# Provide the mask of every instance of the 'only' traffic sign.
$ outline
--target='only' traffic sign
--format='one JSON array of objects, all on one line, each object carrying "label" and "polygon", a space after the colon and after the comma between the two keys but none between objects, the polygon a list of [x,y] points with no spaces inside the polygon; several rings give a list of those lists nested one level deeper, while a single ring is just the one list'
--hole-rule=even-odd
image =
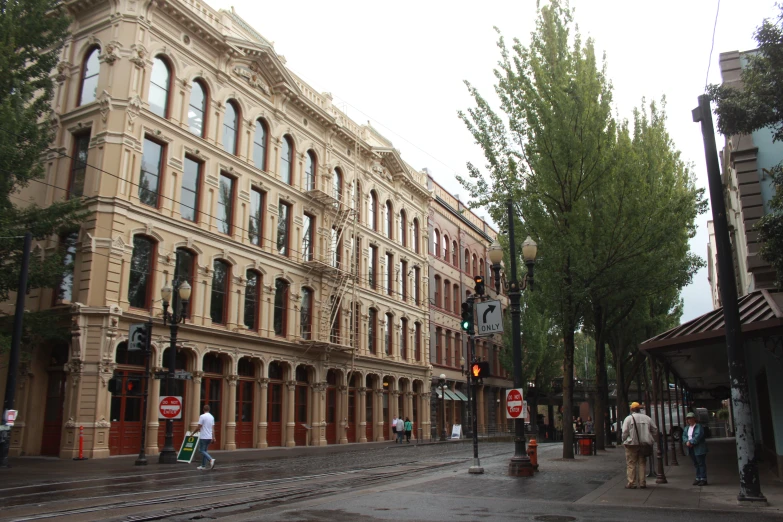
[{"label": "'only' traffic sign", "polygon": [[488,300],[476,303],[475,322],[478,331],[477,336],[490,335],[503,332],[503,320],[500,300]]},{"label": "'only' traffic sign", "polygon": [[512,419],[525,418],[522,389],[508,389],[506,392],[506,402],[507,418]]}]

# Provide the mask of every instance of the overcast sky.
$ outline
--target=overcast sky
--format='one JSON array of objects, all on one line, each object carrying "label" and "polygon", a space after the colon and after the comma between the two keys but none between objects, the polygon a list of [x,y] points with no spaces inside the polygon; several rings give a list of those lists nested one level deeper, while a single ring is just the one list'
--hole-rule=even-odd
[{"label": "overcast sky", "polygon": [[[286,57],[288,67],[320,92],[332,92],[335,103],[359,123],[369,122],[392,141],[407,162],[419,169],[427,167],[439,183],[466,201],[466,194],[454,177],[458,173],[464,174],[467,160],[483,167],[484,158],[456,113],[472,105],[462,80],[469,80],[486,97],[492,96],[494,79],[492,72],[499,58],[493,26],[497,26],[508,40],[516,36],[527,45],[536,18],[535,0],[487,0],[472,3],[432,0],[386,2],[302,0],[293,3],[250,0],[207,0],[212,7],[234,10],[266,38],[274,42],[276,51]],[[776,15],[774,0],[722,1],[718,15],[712,55],[709,59],[718,0],[638,2],[623,0],[571,0],[581,35],[593,37],[597,53],[606,53],[609,77],[614,85],[615,113],[627,119],[644,96],[648,101],[666,96],[669,131],[685,160],[694,164],[699,186],[707,187],[704,151],[699,125],[692,122],[691,111],[697,104],[697,96],[703,92],[709,66],[708,83],[721,83],[718,61],[721,52],[754,49],[752,34],[763,18]],[[683,293],[685,308],[683,322],[712,310],[706,268]],[[699,233],[691,242],[691,250],[705,258],[708,238],[705,226],[711,214],[699,217]]]}]

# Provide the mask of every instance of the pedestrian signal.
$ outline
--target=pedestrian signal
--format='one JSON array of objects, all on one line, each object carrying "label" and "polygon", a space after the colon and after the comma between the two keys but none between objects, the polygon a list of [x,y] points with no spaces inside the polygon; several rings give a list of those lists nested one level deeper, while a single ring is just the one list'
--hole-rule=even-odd
[{"label": "pedestrian signal", "polygon": [[479,362],[474,362],[471,366],[471,374],[474,379],[481,379],[485,378],[490,377],[490,371],[489,362],[483,361]]},{"label": "pedestrian signal", "polygon": [[141,378],[137,377],[128,377],[125,382],[125,395],[129,396],[142,394],[142,387]]}]

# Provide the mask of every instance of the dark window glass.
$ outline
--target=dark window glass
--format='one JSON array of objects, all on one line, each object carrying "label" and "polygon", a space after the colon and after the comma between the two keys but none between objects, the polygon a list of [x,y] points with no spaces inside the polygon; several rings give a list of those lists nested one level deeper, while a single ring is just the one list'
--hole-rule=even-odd
[{"label": "dark window glass", "polygon": [[308,390],[306,386],[296,386],[296,422],[303,423],[307,423],[307,406]]},{"label": "dark window glass", "polygon": [[255,370],[253,362],[247,358],[241,358],[238,364],[238,375],[244,377],[255,377]]},{"label": "dark window glass", "polygon": [[188,123],[190,132],[198,136],[203,137],[204,129],[204,118],[206,110],[206,102],[207,100],[205,90],[200,82],[194,81],[192,85],[188,109]]},{"label": "dark window glass", "polygon": [[392,351],[392,322],[393,318],[390,314],[386,314],[385,329],[385,351],[386,355],[391,355]]},{"label": "dark window glass", "polygon": [[245,291],[244,312],[244,323],[247,328],[255,331],[258,327],[257,320],[258,314],[259,292],[260,286],[258,273],[249,269],[246,274],[247,283]]},{"label": "dark window glass", "polygon": [[415,345],[415,357],[416,361],[421,361],[421,328],[420,323],[415,323],[414,339]]},{"label": "dark window glass", "polygon": [[210,313],[212,322],[218,324],[225,324],[227,317],[227,294],[229,282],[230,270],[229,266],[225,261],[215,260],[214,263]]},{"label": "dark window glass", "polygon": [[368,211],[368,218],[370,226],[373,230],[377,231],[377,206],[378,202],[377,200],[377,196],[375,192],[371,192],[371,198],[370,205]]},{"label": "dark window glass", "polygon": [[284,374],[283,367],[278,362],[274,361],[269,364],[268,373],[268,378],[275,380],[282,380]]},{"label": "dark window glass", "polygon": [[[176,253],[174,279],[180,283],[187,281],[194,293],[194,282],[195,254],[190,251],[183,248],[177,248]],[[178,290],[172,293],[173,311],[180,311],[180,299]],[[186,317],[189,317],[188,310],[183,310]],[[191,295],[191,304],[194,296]]]},{"label": "dark window glass", "polygon": [[74,137],[74,151],[73,155],[68,196],[70,198],[83,196],[84,192],[84,188],[90,138],[90,134],[81,134]]},{"label": "dark window glass", "polygon": [[223,372],[223,363],[219,355],[212,353],[208,353],[203,356],[202,368],[205,373],[222,374]]},{"label": "dark window glass", "polygon": [[289,256],[289,247],[288,249],[289,241],[290,219],[290,206],[281,202],[279,204],[277,246],[279,254],[285,256]]},{"label": "dark window glass", "polygon": [[283,182],[290,185],[292,181],[293,148],[293,146],[288,136],[284,136],[282,141],[281,154],[281,178]]},{"label": "dark window glass", "polygon": [[342,199],[342,185],[343,187],[342,179],[342,175],[340,169],[334,169],[333,174],[333,197],[340,203]]},{"label": "dark window glass", "polygon": [[302,254],[304,262],[313,260],[313,254],[314,244],[313,240],[314,230],[314,223],[315,219],[311,216],[304,213],[303,218]]},{"label": "dark window glass", "polygon": [[369,265],[368,278],[369,284],[372,289],[377,289],[377,279],[378,275],[377,270],[377,247],[371,245],[370,250],[370,254]]},{"label": "dark window glass", "polygon": [[376,347],[375,343],[376,333],[377,313],[375,309],[370,309],[368,316],[368,351],[373,354],[376,353]]},{"label": "dark window glass", "polygon": [[220,422],[221,418],[221,400],[222,378],[217,378],[203,377],[201,384],[201,406],[208,404],[210,407],[210,412],[213,416],[216,423]]},{"label": "dark window glass", "polygon": [[252,189],[250,197],[250,213],[248,229],[248,236],[251,243],[255,245],[262,246],[263,236],[263,210],[265,198],[265,194],[257,189]]},{"label": "dark window glass", "polygon": [[131,260],[129,281],[128,298],[130,306],[138,308],[145,308],[149,305],[150,291],[150,285],[152,278],[152,271],[155,247],[154,243],[146,237],[137,235],[133,240],[133,251]]},{"label": "dark window glass", "polygon": [[393,295],[393,280],[394,276],[393,261],[393,254],[386,254],[386,287],[387,295]]},{"label": "dark window glass", "polygon": [[219,183],[218,217],[217,218],[218,231],[224,234],[231,234],[233,218],[234,179],[221,173]]},{"label": "dark window glass", "polygon": [[269,421],[277,423],[281,422],[282,418],[282,384],[271,384],[269,392]]},{"label": "dark window glass", "polygon": [[305,190],[307,191],[314,190],[315,188],[316,160],[313,151],[308,151],[306,155],[305,178]]},{"label": "dark window glass", "polygon": [[232,102],[228,102],[226,105],[223,128],[223,146],[225,151],[235,155],[237,150],[237,143],[238,115],[237,110]]},{"label": "dark window glass", "polygon": [[400,261],[400,293],[402,301],[407,301],[407,282],[408,276],[407,263],[404,261]]},{"label": "dark window glass", "polygon": [[407,360],[407,320],[403,318],[400,321],[400,338],[399,343],[400,349],[400,353],[403,360]]},{"label": "dark window glass", "polygon": [[341,240],[341,231],[334,227],[333,227],[331,231],[331,242],[330,246],[331,252],[331,262],[333,267],[340,268],[341,260],[342,241]]},{"label": "dark window glass", "polygon": [[407,229],[406,216],[404,211],[400,211],[399,224],[398,239],[399,243],[403,246],[407,246]]},{"label": "dark window glass", "polygon": [[95,48],[90,51],[85,60],[83,69],[82,82],[79,105],[83,105],[97,100],[97,89],[100,65],[99,60],[99,49]]},{"label": "dark window glass", "polygon": [[[336,308],[333,312],[330,318],[330,343],[341,344],[340,325],[341,327],[341,314],[339,308]],[[335,299],[335,296],[331,296],[331,299],[334,303]]]},{"label": "dark window glass", "polygon": [[150,110],[155,114],[163,118],[167,118],[168,99],[170,84],[170,71],[168,66],[165,61],[160,58],[156,57],[153,61],[149,95]]},{"label": "dark window glass", "polygon": [[385,209],[385,231],[386,235],[389,239],[393,239],[393,229],[392,208],[392,203],[387,201]]},{"label": "dark window glass", "polygon": [[274,312],[273,323],[274,331],[276,335],[284,336],[286,332],[287,318],[288,294],[288,283],[281,279],[277,279],[275,283],[275,291]]},{"label": "dark window glass", "polygon": [[415,300],[416,305],[420,305],[420,270],[417,266],[414,270],[413,291],[413,296]]},{"label": "dark window glass", "polygon": [[197,212],[198,208],[200,179],[201,164],[185,156],[180,201],[181,218],[192,221],[197,221]]},{"label": "dark window glass", "polygon": [[414,249],[415,253],[420,254],[419,224],[418,219],[414,219],[413,224],[413,241]]},{"label": "dark window glass", "polygon": [[158,207],[158,194],[162,168],[163,154],[163,146],[146,138],[144,142],[138,195],[141,203],[154,207]]},{"label": "dark window glass", "polygon": [[253,154],[254,164],[256,168],[263,171],[267,171],[267,130],[265,125],[261,120],[257,120],[255,124],[255,129],[253,147]]},{"label": "dark window glass", "polygon": [[78,232],[72,232],[61,237],[59,247],[63,255],[63,267],[64,265],[63,275],[59,286],[57,299],[66,302],[71,302],[73,297],[74,266],[76,251],[76,243],[78,239]]},{"label": "dark window glass", "polygon": [[300,316],[301,330],[300,334],[303,339],[310,340],[312,333],[312,290],[306,287],[302,289],[302,296],[300,312]]}]

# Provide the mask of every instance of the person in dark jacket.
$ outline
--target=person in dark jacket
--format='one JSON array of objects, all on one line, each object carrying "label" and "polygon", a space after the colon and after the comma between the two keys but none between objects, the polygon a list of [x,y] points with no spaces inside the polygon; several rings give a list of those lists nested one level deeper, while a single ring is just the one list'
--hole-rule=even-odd
[{"label": "person in dark jacket", "polygon": [[705,431],[702,425],[698,423],[696,416],[693,412],[689,412],[686,416],[686,421],[689,425],[683,432],[682,437],[683,443],[687,446],[689,455],[694,464],[696,471],[696,478],[692,484],[696,486],[708,486],[706,468],[706,455],[708,451]]}]

